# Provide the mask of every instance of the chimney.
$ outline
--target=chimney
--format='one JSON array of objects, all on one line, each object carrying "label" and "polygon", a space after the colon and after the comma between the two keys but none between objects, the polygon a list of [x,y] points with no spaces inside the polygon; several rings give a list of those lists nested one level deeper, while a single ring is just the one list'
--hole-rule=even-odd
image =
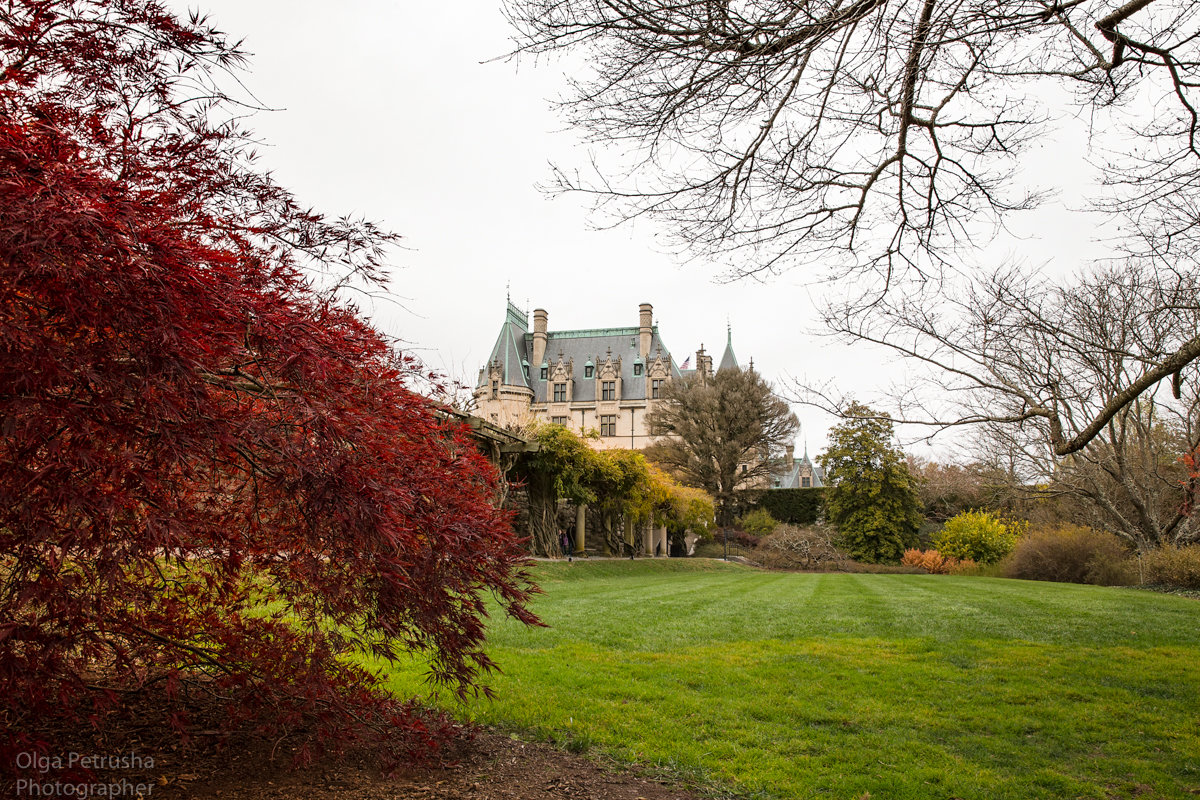
[{"label": "chimney", "polygon": [[640,356],[644,362],[649,362],[648,358],[650,350],[652,338],[652,322],[653,318],[652,311],[652,305],[649,303],[642,303],[639,307],[639,352]]},{"label": "chimney", "polygon": [[786,447],[786,465],[790,469],[794,462],[794,454],[795,448],[794,444],[788,444]]},{"label": "chimney", "polygon": [[534,319],[533,351],[532,356],[531,372],[540,370],[541,365],[545,362],[545,355],[547,340],[547,312],[542,309],[535,309],[533,313]]}]

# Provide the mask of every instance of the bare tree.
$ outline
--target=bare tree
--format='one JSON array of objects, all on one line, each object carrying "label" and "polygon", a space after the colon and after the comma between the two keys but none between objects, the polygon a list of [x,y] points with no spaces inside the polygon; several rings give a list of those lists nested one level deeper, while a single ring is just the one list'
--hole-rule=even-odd
[{"label": "bare tree", "polygon": [[725,525],[732,521],[734,505],[748,494],[766,488],[771,474],[781,463],[779,457],[795,437],[799,424],[787,403],[775,395],[770,384],[752,369],[721,369],[710,379],[702,376],[668,382],[663,388],[662,401],[647,417],[647,424],[663,436],[644,451],[647,458],[658,464],[682,483],[705,490],[716,501],[719,523]]},{"label": "bare tree", "polygon": [[1179,415],[1179,408],[1165,408],[1155,398],[1142,398],[1127,407],[1086,447],[1065,459],[1052,459],[1039,441],[1014,426],[993,426],[986,432],[991,444],[1022,465],[1033,481],[1013,488],[1025,497],[1025,510],[1032,515],[1046,517],[1109,531],[1140,551],[1167,545],[1184,545],[1200,541],[1200,519],[1187,512],[1196,497],[1196,480],[1181,457],[1197,444],[1193,405],[1192,419]]},{"label": "bare tree", "polygon": [[519,53],[577,52],[592,66],[564,101],[565,115],[598,143],[620,143],[625,159],[599,157],[592,178],[559,172],[561,187],[593,192],[622,218],[647,213],[662,218],[690,252],[737,252],[740,271],[753,272],[842,251],[857,266],[930,269],[985,222],[1000,223],[1009,212],[1030,207],[1040,198],[1011,181],[1021,148],[1062,121],[1045,107],[1046,94],[1077,103],[1083,115],[1094,114],[1105,149],[1107,179],[1116,189],[1096,198],[1097,205],[1121,216],[1135,211],[1161,250],[1169,247],[1167,234],[1195,234],[1199,156],[1196,106],[1200,66],[1200,7],[1189,0],[1133,0],[1119,6],[1100,0],[506,0],[506,13],[515,27]]},{"label": "bare tree", "polygon": [[969,463],[941,463],[909,454],[907,458],[908,471],[915,477],[925,520],[941,523],[964,511],[1001,508],[1007,505],[1005,473],[988,463],[973,460]]},{"label": "bare tree", "polygon": [[[982,423],[1011,460],[1009,470],[1086,500],[1104,526],[1141,546],[1194,540],[1200,528],[1181,511],[1195,490],[1178,459],[1200,446],[1200,393],[1196,364],[1172,359],[1196,346],[1200,324],[1200,276],[1194,271],[1168,273],[1134,263],[1089,273],[1066,287],[1018,269],[976,279],[967,291],[936,306],[924,300],[881,300],[869,317],[845,313],[826,320],[836,330],[856,340],[874,342],[928,367],[925,386],[914,387],[915,402],[903,408],[903,421],[936,427]],[[809,401],[839,406],[841,398],[816,390]]]},{"label": "bare tree", "polygon": [[[1006,305],[997,326],[1042,331],[1047,308],[1024,308],[1013,274],[1002,272],[980,280],[963,268],[965,252],[1020,210],[1036,207],[1043,194],[1017,181],[1018,157],[1030,141],[1049,138],[1068,117],[1091,119],[1091,151],[1100,180],[1087,204],[1111,220],[1106,229],[1128,253],[1166,267],[1162,306],[1143,311],[1154,326],[1172,325],[1169,337],[1154,329],[1128,353],[1087,353],[1087,341],[1073,333],[1045,331],[1037,341],[1048,385],[990,379],[986,364],[973,373],[997,398],[1016,399],[1003,413],[987,407],[966,416],[977,420],[1039,421],[1055,452],[1064,455],[1083,448],[1133,400],[1144,395],[1200,357],[1200,336],[1178,330],[1171,280],[1188,278],[1200,240],[1200,5],[1189,0],[643,0],[505,0],[505,10],[517,32],[517,54],[572,52],[592,65],[562,103],[565,115],[600,147],[587,174],[558,169],[557,188],[588,192],[619,219],[656,216],[687,253],[727,257],[735,274],[770,273],[795,263],[827,265],[832,276],[859,275],[863,294],[831,314],[844,332],[870,326],[869,339],[908,349],[887,330],[899,281],[923,294],[964,278],[975,292],[992,287]],[[1059,363],[1069,370],[1115,355],[1121,356],[1123,382],[1055,378]],[[943,321],[918,306],[918,316],[939,333]],[[1141,270],[1148,298],[1156,291],[1154,271]],[[994,342],[965,344],[968,353],[991,352]],[[981,336],[995,333],[991,323],[976,330]],[[900,325],[896,336],[919,332]]]}]

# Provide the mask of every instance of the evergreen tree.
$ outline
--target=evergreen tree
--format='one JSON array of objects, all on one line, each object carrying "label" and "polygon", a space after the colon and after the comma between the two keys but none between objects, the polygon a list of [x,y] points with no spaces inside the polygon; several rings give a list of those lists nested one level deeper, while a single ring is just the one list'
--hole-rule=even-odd
[{"label": "evergreen tree", "polygon": [[870,562],[897,562],[906,548],[915,545],[921,519],[921,503],[914,478],[909,470],[903,453],[893,445],[894,433],[892,420],[858,403],[852,403],[847,410],[845,421],[831,430],[829,447],[818,459],[825,471],[827,488],[825,496],[827,519],[838,528],[841,546],[855,559]]}]

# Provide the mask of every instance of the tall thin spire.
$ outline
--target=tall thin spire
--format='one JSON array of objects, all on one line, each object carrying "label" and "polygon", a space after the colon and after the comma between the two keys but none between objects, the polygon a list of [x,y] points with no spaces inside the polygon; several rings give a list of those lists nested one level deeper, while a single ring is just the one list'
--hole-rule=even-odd
[{"label": "tall thin spire", "polygon": [[732,334],[731,323],[727,320],[727,343],[719,365],[717,371],[719,372],[726,369],[739,369],[739,365],[732,347]]}]

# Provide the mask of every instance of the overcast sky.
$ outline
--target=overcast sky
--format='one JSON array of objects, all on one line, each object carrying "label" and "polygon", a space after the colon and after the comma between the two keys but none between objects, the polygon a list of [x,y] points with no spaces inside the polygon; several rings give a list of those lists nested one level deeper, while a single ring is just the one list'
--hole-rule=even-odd
[{"label": "overcast sky", "polygon": [[[736,354],[784,389],[795,381],[836,379],[859,394],[869,394],[882,377],[899,374],[880,354],[841,346],[813,334],[815,290],[806,284],[820,266],[800,267],[768,283],[716,283],[717,265],[696,262],[683,265],[657,244],[652,223],[598,232],[581,200],[570,197],[548,198],[536,186],[548,178],[550,163],[583,165],[587,156],[554,113],[549,101],[563,91],[563,66],[496,61],[510,49],[509,32],[495,0],[440,2],[265,0],[208,0],[176,6],[201,9],[252,55],[243,83],[268,110],[248,122],[264,144],[261,163],[302,200],[326,213],[363,215],[403,235],[407,249],[395,253],[391,294],[364,307],[382,330],[408,343],[430,366],[473,383],[503,322],[506,286],[519,307],[547,309],[551,330],[637,325],[638,303],[652,302],[663,339],[680,362],[703,344],[719,359],[729,323]],[[1070,270],[1089,252],[1090,231],[1060,210],[1072,202],[1070,193],[1016,227],[1030,253]],[[812,455],[821,450],[830,418],[811,409],[796,407]],[[1061,160],[1062,141],[1031,153],[1023,168],[1039,175]],[[1067,185],[1083,180],[1072,173],[1058,173]]]}]

